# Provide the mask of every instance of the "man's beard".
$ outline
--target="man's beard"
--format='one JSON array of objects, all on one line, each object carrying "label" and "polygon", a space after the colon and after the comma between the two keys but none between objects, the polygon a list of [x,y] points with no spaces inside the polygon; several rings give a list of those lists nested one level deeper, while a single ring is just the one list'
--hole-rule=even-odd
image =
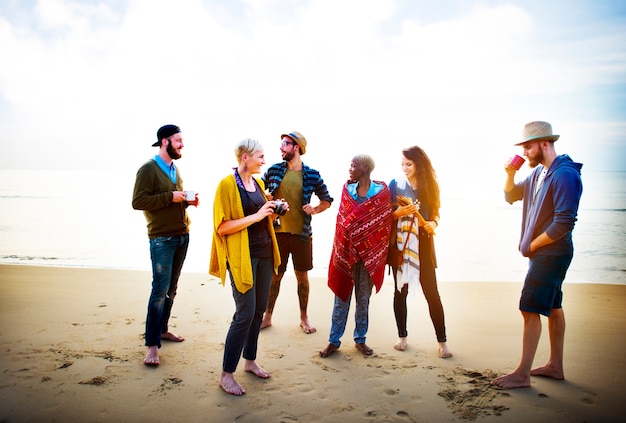
[{"label": "man's beard", "polygon": [[283,155],[283,160],[287,161],[288,162],[294,158],[294,153],[292,152],[285,152]]},{"label": "man's beard", "polygon": [[531,158],[530,157],[528,158],[529,162],[529,166],[532,168],[534,168],[536,167],[543,162],[544,158],[544,156],[543,151],[540,150],[538,154],[535,157]]},{"label": "man's beard", "polygon": [[180,159],[182,156],[181,154],[177,153],[175,149],[172,146],[170,141],[168,141],[168,146],[167,144],[166,150],[171,159],[176,160],[176,159]]}]

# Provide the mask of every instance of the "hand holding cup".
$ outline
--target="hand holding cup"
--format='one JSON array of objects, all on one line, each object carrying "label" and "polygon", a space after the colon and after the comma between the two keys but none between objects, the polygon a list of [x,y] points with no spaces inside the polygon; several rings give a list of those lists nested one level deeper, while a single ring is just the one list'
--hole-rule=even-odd
[{"label": "hand holding cup", "polygon": [[524,164],[525,160],[524,158],[518,155],[515,155],[509,160],[508,165],[512,167],[516,170],[519,170],[522,166]]},{"label": "hand holding cup", "polygon": [[185,200],[189,205],[198,206],[199,202],[199,200],[195,191],[185,191]]}]

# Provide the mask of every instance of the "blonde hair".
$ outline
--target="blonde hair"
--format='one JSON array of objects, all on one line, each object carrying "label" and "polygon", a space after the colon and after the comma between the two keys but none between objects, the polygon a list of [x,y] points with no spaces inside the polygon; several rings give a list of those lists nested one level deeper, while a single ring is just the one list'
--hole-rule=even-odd
[{"label": "blonde hair", "polygon": [[263,148],[259,141],[255,140],[251,138],[244,138],[238,143],[235,149],[235,153],[238,163],[240,163],[242,158],[243,154],[253,155],[256,151],[263,150]]},{"label": "blonde hair", "polygon": [[373,170],[374,170],[375,166],[375,163],[372,157],[368,155],[364,154],[358,154],[353,157],[353,160],[357,161],[362,164],[368,167],[370,175]]}]

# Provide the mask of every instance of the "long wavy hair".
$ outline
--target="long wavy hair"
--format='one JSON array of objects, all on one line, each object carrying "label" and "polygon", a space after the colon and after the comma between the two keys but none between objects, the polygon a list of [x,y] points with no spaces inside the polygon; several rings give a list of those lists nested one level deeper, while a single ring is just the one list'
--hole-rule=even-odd
[{"label": "long wavy hair", "polygon": [[431,215],[431,219],[439,217],[440,201],[440,190],[435,171],[429,158],[423,149],[417,146],[412,146],[402,150],[402,153],[406,159],[412,161],[415,166],[416,171],[415,176],[417,178],[419,186],[419,200],[424,203],[429,208]]}]

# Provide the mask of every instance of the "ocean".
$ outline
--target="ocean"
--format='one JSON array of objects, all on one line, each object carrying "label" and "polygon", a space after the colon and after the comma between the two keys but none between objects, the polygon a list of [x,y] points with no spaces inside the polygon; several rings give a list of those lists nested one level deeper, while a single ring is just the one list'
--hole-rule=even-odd
[{"label": "ocean", "polygon": [[[51,266],[151,270],[144,213],[132,209],[131,200],[136,169],[119,170],[0,170],[0,263]],[[510,205],[504,201],[502,191],[504,176],[501,170],[497,179],[488,175],[469,174],[462,177],[441,178],[441,220],[436,236],[439,281],[475,281],[522,282],[526,272],[527,262],[517,251],[521,218],[521,203]],[[574,232],[575,255],[565,282],[626,284],[626,172],[601,172],[587,171],[583,168],[584,191]],[[192,174],[181,164],[186,188],[200,193],[201,203],[198,208],[188,208],[192,220],[190,248],[183,272],[207,273],[212,233],[212,202],[216,183],[225,173],[216,176],[203,168]],[[347,172],[325,178],[335,202],[329,210],[313,217],[314,245],[314,268],[309,275],[322,277],[326,276],[341,188]]]}]

